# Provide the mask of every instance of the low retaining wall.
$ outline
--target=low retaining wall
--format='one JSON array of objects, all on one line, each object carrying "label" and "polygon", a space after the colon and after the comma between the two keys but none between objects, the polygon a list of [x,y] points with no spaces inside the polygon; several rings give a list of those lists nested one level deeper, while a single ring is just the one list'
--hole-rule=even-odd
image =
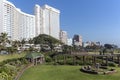
[{"label": "low retaining wall", "polygon": [[109,69],[105,67],[104,69],[106,69],[106,71],[102,70],[104,71],[99,71],[90,69],[86,69],[86,67],[82,67],[80,70],[80,71],[91,74],[112,74],[118,72],[114,69]]},{"label": "low retaining wall", "polygon": [[83,67],[79,70],[86,73],[94,74],[98,74],[98,72],[97,71],[87,70]]},{"label": "low retaining wall", "polygon": [[110,70],[103,73],[105,74],[112,74],[118,72],[114,69],[112,69]]}]

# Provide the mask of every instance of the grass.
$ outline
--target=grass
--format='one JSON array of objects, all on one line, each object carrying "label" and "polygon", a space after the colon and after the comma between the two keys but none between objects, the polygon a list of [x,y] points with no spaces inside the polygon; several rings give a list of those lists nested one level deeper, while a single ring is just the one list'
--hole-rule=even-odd
[{"label": "grass", "polygon": [[0,62],[4,61],[4,60],[17,58],[24,57],[25,55],[25,53],[20,53],[22,54],[14,54],[4,55],[0,55]]},{"label": "grass", "polygon": [[39,66],[34,66],[26,70],[23,74],[19,80],[119,80],[120,78],[120,68],[116,68],[118,72],[114,74],[108,75],[96,75],[84,73],[79,70],[80,68],[80,66],[62,66],[46,65],[37,65]]}]

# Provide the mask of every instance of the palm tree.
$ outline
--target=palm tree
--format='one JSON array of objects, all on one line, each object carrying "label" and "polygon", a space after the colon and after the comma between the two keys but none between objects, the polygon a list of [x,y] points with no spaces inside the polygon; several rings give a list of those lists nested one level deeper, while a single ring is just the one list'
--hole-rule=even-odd
[{"label": "palm tree", "polygon": [[12,45],[15,47],[19,47],[20,45],[20,41],[19,41],[16,40],[12,42]]},{"label": "palm tree", "polygon": [[29,44],[33,44],[35,42],[30,38],[28,42]]},{"label": "palm tree", "polygon": [[26,43],[25,38],[24,40],[23,38],[21,42],[23,48],[23,45]]}]

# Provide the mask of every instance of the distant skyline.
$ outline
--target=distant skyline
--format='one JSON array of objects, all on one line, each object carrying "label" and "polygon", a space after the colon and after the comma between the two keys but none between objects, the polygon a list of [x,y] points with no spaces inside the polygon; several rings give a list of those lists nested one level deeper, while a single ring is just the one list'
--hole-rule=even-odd
[{"label": "distant skyline", "polygon": [[35,4],[39,4],[41,6],[45,4],[47,4],[51,6],[60,10],[61,12],[61,23],[60,25],[62,30],[63,30],[67,31],[70,38],[72,38],[74,34],[79,34],[83,37],[83,41],[99,41],[103,43],[108,43],[115,44],[120,46],[120,35],[119,37],[120,31],[120,0],[8,0],[11,2],[17,7],[21,9],[23,11],[30,14],[33,14],[33,6],[34,8]]}]

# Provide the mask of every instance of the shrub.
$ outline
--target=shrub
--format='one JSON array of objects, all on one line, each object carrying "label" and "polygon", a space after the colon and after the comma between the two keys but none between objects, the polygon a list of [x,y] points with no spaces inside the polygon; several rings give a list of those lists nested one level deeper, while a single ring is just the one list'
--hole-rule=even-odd
[{"label": "shrub", "polygon": [[[13,80],[13,78],[14,78],[16,74],[18,69],[20,69],[21,66],[25,64],[28,64],[28,62],[23,56],[23,58],[9,59],[6,60],[2,62],[0,62],[0,75],[0,80]],[[7,79],[3,77],[1,77],[2,76],[7,76]]]},{"label": "shrub", "polygon": [[116,67],[116,64],[114,62],[110,62],[109,61],[108,66],[112,67]]},{"label": "shrub", "polygon": [[5,72],[1,72],[0,75],[0,80],[12,80],[12,77]]},{"label": "shrub", "polygon": [[73,60],[68,60],[67,59],[66,64],[70,65],[74,65],[74,64]]},{"label": "shrub", "polygon": [[21,58],[20,60],[22,64],[28,64],[29,63],[25,58]]},{"label": "shrub", "polygon": [[52,58],[50,56],[46,56],[45,58],[46,62],[52,62]]}]

